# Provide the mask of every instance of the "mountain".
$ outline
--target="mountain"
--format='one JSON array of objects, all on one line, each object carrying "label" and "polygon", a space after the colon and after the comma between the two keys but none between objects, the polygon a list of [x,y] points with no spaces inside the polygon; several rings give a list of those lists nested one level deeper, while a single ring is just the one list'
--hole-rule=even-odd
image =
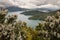
[{"label": "mountain", "polygon": [[8,9],[9,12],[13,12],[20,11],[25,11],[30,9],[27,9],[14,6],[10,6],[5,8]]}]

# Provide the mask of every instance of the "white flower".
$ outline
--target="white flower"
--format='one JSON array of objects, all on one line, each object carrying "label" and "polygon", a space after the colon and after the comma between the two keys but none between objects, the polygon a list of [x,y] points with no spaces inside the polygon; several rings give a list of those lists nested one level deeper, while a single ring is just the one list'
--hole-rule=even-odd
[{"label": "white flower", "polygon": [[4,31],[2,32],[5,37],[7,35],[7,31]]},{"label": "white flower", "polygon": [[48,16],[45,20],[49,22],[52,22],[53,20],[54,19],[50,16]]},{"label": "white flower", "polygon": [[49,26],[49,27],[54,28],[55,24],[56,23],[51,22]]}]

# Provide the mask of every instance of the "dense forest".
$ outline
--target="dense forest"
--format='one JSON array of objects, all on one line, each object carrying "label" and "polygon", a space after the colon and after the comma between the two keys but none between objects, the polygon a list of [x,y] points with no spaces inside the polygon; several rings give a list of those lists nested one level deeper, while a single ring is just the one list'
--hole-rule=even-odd
[{"label": "dense forest", "polygon": [[0,11],[0,40],[60,40],[60,12],[59,11],[55,13],[57,14],[51,16],[47,16],[47,19],[46,17],[45,22],[41,23],[38,24],[35,28],[35,29],[32,28],[27,26],[25,22],[20,21],[16,21],[17,17],[17,15],[13,14],[15,15],[9,15],[8,17],[4,17],[8,14],[4,9],[1,13]]}]

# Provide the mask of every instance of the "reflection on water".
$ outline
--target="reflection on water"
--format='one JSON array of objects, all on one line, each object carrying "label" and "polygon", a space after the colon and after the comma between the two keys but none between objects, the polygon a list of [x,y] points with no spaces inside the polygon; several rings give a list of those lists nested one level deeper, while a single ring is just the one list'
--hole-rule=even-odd
[{"label": "reflection on water", "polygon": [[8,15],[15,14],[19,15],[18,16],[18,19],[16,20],[20,20],[23,21],[27,23],[27,26],[31,27],[29,26],[33,27],[37,26],[39,22],[42,22],[38,20],[29,20],[28,18],[32,16],[27,16],[23,14],[19,14],[23,12],[22,11],[18,11],[20,12],[9,12]]}]

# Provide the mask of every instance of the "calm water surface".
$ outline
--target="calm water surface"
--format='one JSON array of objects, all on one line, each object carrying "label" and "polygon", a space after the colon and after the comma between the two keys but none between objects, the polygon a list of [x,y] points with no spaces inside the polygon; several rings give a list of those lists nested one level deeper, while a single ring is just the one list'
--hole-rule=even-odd
[{"label": "calm water surface", "polygon": [[24,11],[20,11],[18,12],[9,12],[8,15],[17,14],[18,16],[17,20],[19,20],[23,21],[27,23],[27,26],[32,27],[32,28],[38,25],[38,23],[43,22],[39,20],[29,20],[28,18],[32,16],[28,16],[27,14],[27,16],[23,14],[20,14]]}]

